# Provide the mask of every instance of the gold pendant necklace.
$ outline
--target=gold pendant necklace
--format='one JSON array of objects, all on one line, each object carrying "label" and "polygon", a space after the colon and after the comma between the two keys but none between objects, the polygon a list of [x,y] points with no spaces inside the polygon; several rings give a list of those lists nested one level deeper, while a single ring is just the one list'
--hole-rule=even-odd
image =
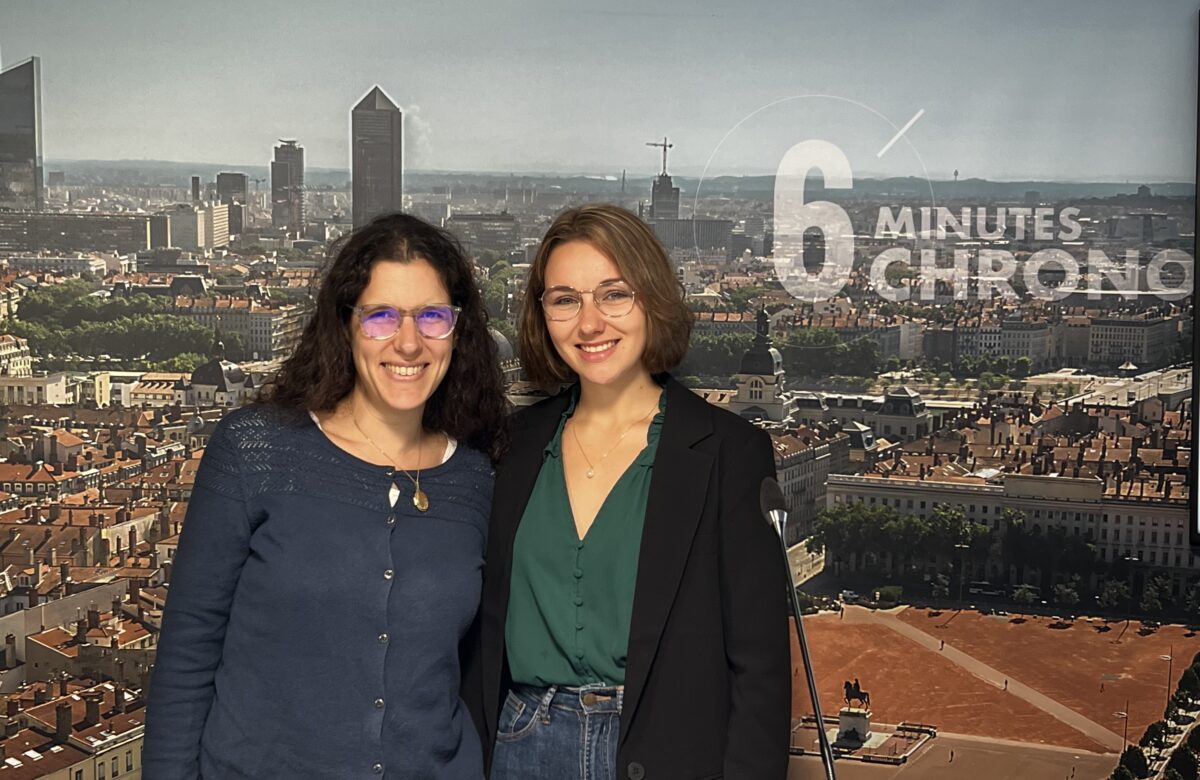
[{"label": "gold pendant necklace", "polygon": [[351,411],[352,423],[365,440],[381,454],[392,465],[394,470],[404,473],[413,484],[414,490],[412,501],[413,505],[421,512],[426,512],[430,505],[427,495],[420,489],[420,463],[422,439],[420,437],[417,445],[418,453],[418,462],[417,475],[415,479],[407,470],[400,468],[390,456],[369,437],[358,423],[356,418]]},{"label": "gold pendant necklace", "polygon": [[585,451],[579,438],[575,425],[571,424],[571,431],[580,452],[588,466],[586,477],[591,480],[595,474],[595,470],[608,456],[613,451],[617,448],[627,433],[657,410],[659,405],[657,400],[654,407],[646,414],[636,420],[625,429],[620,435],[612,447],[601,455],[594,466]]}]

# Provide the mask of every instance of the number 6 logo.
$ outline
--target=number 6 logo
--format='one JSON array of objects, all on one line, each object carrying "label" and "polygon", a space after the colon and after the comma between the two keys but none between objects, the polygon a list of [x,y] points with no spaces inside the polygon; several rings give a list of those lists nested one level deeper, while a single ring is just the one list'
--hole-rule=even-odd
[{"label": "number 6 logo", "polygon": [[[804,202],[805,185],[809,172],[815,169],[823,174],[826,189],[850,189],[854,183],[850,163],[840,148],[826,141],[808,140],[796,144],[787,151],[777,169],[774,193],[775,267],[777,276],[787,291],[797,299],[813,302],[834,298],[849,281],[854,259],[854,234],[850,217],[840,205],[826,201]],[[820,272],[812,275],[804,266],[804,237],[806,230],[817,228],[823,234],[825,250]]]}]

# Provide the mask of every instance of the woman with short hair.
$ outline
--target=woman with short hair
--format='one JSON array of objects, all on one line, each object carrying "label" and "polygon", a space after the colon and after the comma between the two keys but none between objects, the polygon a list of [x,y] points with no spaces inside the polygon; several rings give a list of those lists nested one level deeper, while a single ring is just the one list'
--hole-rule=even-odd
[{"label": "woman with short hair", "polygon": [[778,543],[758,509],[762,479],[775,476],[769,435],[734,415],[711,406],[668,375],[685,356],[693,319],[665,252],[646,223],[616,206],[592,205],[567,210],[552,223],[532,264],[519,325],[520,356],[531,379],[545,386],[571,382],[569,389],[515,415],[512,448],[498,465],[483,601],[478,707],[489,750],[491,780],[555,780],[623,778],[784,778],[790,723],[790,670],[785,575],[778,561]]},{"label": "woman with short hair", "polygon": [[148,707],[143,772],[148,780],[176,778],[330,778],[375,777],[478,780],[483,774],[480,740],[460,697],[459,649],[477,614],[493,480],[491,461],[504,446],[505,409],[495,345],[469,262],[452,236],[413,217],[395,213],[377,218],[341,241],[316,296],[315,311],[297,347],[260,403],[229,414],[216,428],[200,464],[174,565]]}]

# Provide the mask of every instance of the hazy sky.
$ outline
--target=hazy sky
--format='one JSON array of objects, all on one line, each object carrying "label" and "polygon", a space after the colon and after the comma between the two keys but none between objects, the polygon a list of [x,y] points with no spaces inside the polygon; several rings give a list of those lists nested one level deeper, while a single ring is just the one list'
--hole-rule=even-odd
[{"label": "hazy sky", "polygon": [[[644,0],[583,3],[426,0],[351,3],[140,0],[4,0],[0,5],[0,61],[6,67],[35,54],[42,58],[44,147],[46,159],[156,159],[265,165],[276,137],[296,137],[307,148],[309,165],[348,168],[348,109],[376,83],[405,108],[410,168],[655,174],[660,158],[645,142],[670,135],[672,172],[697,174],[710,162],[710,173],[768,173],[791,143],[819,136],[848,150],[856,174],[921,175],[920,159],[937,178],[959,168],[963,176],[1081,180],[1193,180],[1195,168],[1198,0],[744,0],[736,6],[699,0],[661,3],[651,12]],[[924,112],[887,155],[877,153],[919,111]],[[817,93],[831,98],[783,99]]]}]

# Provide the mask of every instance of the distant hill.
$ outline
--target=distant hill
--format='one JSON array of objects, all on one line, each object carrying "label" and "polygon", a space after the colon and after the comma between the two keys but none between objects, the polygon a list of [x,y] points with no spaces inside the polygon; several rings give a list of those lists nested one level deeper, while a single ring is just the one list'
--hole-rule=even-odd
[{"label": "distant hill", "polygon": [[[1104,182],[994,181],[973,178],[958,181],[936,180],[931,184],[935,201],[970,201],[1023,200],[1027,191],[1037,191],[1042,202],[1134,195],[1141,184],[1148,185],[1155,196],[1177,198],[1195,197],[1196,185],[1189,182]],[[64,171],[68,184],[108,184],[120,186],[188,186],[192,175],[200,175],[205,182],[214,180],[218,171],[239,171],[254,179],[269,180],[269,166],[226,165],[150,160],[47,160],[45,170]],[[411,170],[405,173],[406,189],[416,194],[433,186],[510,187],[532,186],[540,190],[560,189],[574,193],[613,197],[621,193],[621,177],[610,172],[599,175],[538,173],[501,173]],[[772,200],[775,177],[768,175],[749,176],[721,176],[704,179],[682,176],[673,177],[684,199],[694,198],[699,185],[701,197],[735,197],[760,200]],[[891,178],[865,178],[857,180],[850,197],[874,199],[887,196],[909,199],[929,199],[931,183],[918,177]],[[349,185],[349,170],[311,167],[305,170],[306,183],[313,187],[339,189]],[[626,193],[649,195],[652,176],[627,176]],[[813,181],[809,192],[820,192],[820,185]]]}]

